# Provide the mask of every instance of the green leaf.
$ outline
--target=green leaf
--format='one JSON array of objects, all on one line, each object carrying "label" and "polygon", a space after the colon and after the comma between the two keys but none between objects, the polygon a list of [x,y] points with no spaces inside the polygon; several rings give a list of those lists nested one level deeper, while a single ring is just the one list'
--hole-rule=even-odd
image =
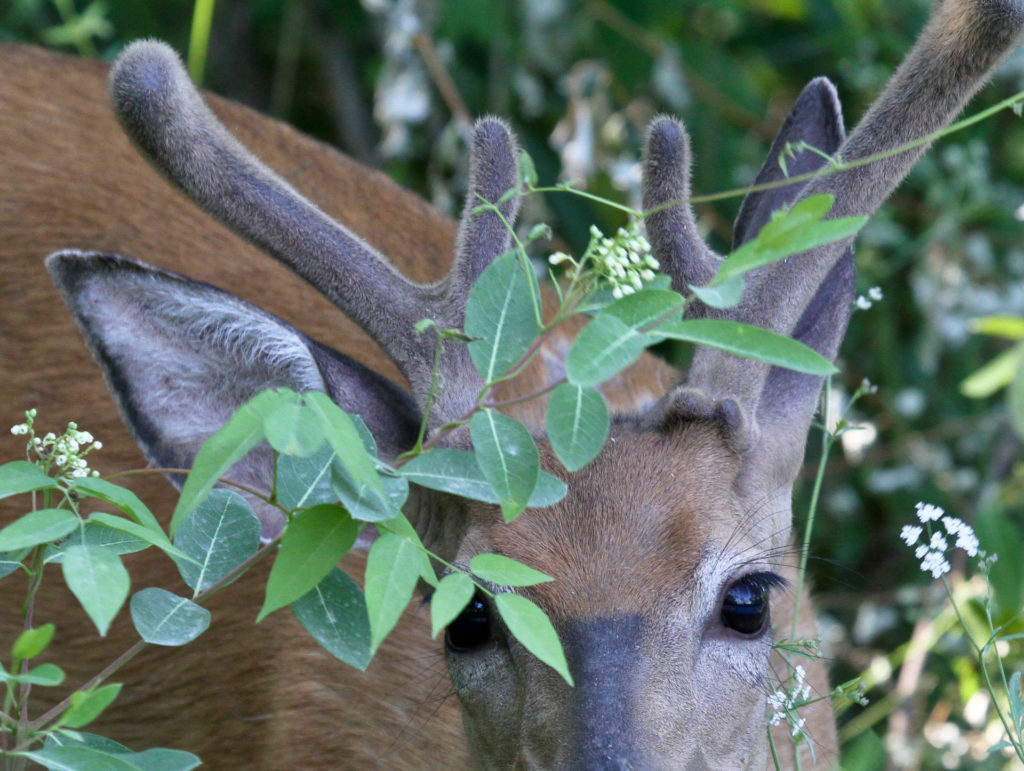
[{"label": "green leaf", "polygon": [[519,163],[518,167],[520,184],[528,190],[537,186],[538,178],[537,172],[532,158],[526,151],[521,150],[519,156]]},{"label": "green leaf", "polygon": [[99,499],[111,504],[127,514],[140,525],[164,538],[164,542],[169,544],[160,525],[148,507],[130,490],[100,478],[85,477],[73,480],[71,487],[79,492]]},{"label": "green leaf", "polygon": [[304,457],[313,456],[324,444],[323,424],[318,415],[306,406],[301,397],[297,397],[295,402],[280,404],[264,418],[264,429],[267,440],[273,449],[282,455]]},{"label": "green leaf", "polygon": [[130,762],[127,757],[88,747],[69,746],[67,747],[52,747],[25,753],[24,756],[48,769],[59,771],[139,771],[139,767]]},{"label": "green leaf", "polygon": [[45,663],[32,668],[26,673],[16,675],[0,672],[0,682],[16,683],[46,687],[53,687],[61,685],[65,679],[65,673],[61,668],[51,663]]},{"label": "green leaf", "polygon": [[856,234],[867,221],[867,217],[852,217],[824,220],[835,198],[829,194],[818,194],[799,201],[789,211],[782,209],[772,214],[770,221],[763,226],[757,236],[741,246],[724,260],[711,284],[717,285],[751,270],[822,245],[850,238]]},{"label": "green leaf", "polygon": [[190,560],[191,558],[183,552],[175,548],[165,534],[160,530],[153,530],[122,517],[102,512],[96,512],[91,515],[88,521],[98,523],[113,530],[124,532],[138,539],[156,547],[163,551],[171,558],[177,560]]},{"label": "green leaf", "polygon": [[49,489],[55,489],[57,486],[54,480],[34,464],[27,461],[13,461],[0,466],[0,498],[33,491]]},{"label": "green leaf", "polygon": [[511,521],[524,510],[536,485],[539,471],[539,453],[533,438],[522,423],[493,410],[487,409],[476,413],[471,420],[470,429],[478,465],[496,494],[506,522]]},{"label": "green leaf", "polygon": [[546,614],[533,602],[522,596],[509,593],[496,594],[495,601],[498,612],[509,630],[524,647],[540,660],[554,669],[570,685],[574,685],[558,635]]},{"label": "green leaf", "polygon": [[235,464],[264,439],[264,418],[273,408],[294,398],[294,393],[289,391],[264,391],[252,398],[238,409],[224,425],[205,442],[197,454],[174,511],[169,529],[172,536],[186,519],[213,488],[217,481]]},{"label": "green leaf", "polygon": [[66,509],[49,508],[29,512],[0,530],[0,551],[9,552],[59,540],[81,525],[81,521],[75,513]]},{"label": "green leaf", "polygon": [[666,323],[681,320],[685,301],[679,293],[665,289],[644,288],[634,293],[615,300],[605,308],[601,315],[613,316],[635,331],[639,331],[655,322]]},{"label": "green leaf", "polygon": [[470,571],[481,579],[498,585],[510,587],[526,587],[555,580],[546,574],[522,563],[499,554],[483,553],[476,556],[470,561]]},{"label": "green leaf", "polygon": [[704,287],[689,285],[689,287],[696,297],[701,300],[704,304],[714,308],[722,309],[734,307],[739,303],[745,290],[746,285],[742,276],[734,276],[716,285],[711,285]]},{"label": "green leaf", "polygon": [[186,584],[198,593],[214,585],[258,550],[261,531],[260,522],[247,503],[240,495],[229,490],[215,489],[183,524],[175,537],[175,545],[196,562],[178,562],[178,569]]},{"label": "green leaf", "polygon": [[399,515],[389,520],[375,522],[374,525],[380,533],[392,533],[408,540],[417,546],[421,556],[420,573],[421,580],[436,588],[438,581],[426,550],[421,541],[419,535],[408,520],[403,514]]},{"label": "green leaf", "polygon": [[548,438],[559,459],[568,470],[575,471],[585,466],[598,455],[606,440],[610,425],[609,413],[603,397],[597,390],[569,383],[563,383],[552,392],[547,409],[546,424]]},{"label": "green leaf", "polygon": [[688,341],[721,349],[738,356],[762,361],[778,366],[813,375],[823,376],[837,372],[836,368],[826,359],[809,347],[797,341],[762,328],[729,320],[696,319],[683,321],[658,329],[666,338]]},{"label": "green leaf", "polygon": [[201,635],[209,627],[211,615],[209,610],[189,600],[158,587],[150,587],[133,594],[130,603],[130,612],[135,627],[142,639],[149,643],[164,646],[179,646],[187,644]]},{"label": "green leaf", "polygon": [[384,490],[385,498],[380,498],[365,486],[358,487],[346,468],[335,461],[331,483],[332,489],[337,499],[341,501],[354,519],[369,522],[375,522],[394,518],[400,511],[408,496],[408,481],[402,477],[386,473],[379,474],[378,478]]},{"label": "green leaf", "polygon": [[491,382],[503,375],[522,358],[539,333],[538,322],[533,300],[540,295],[533,273],[524,266],[513,250],[496,258],[482,273],[469,293],[466,308],[464,325],[466,334],[474,338],[467,346],[472,360],[485,382]]},{"label": "green leaf", "polygon": [[24,549],[13,552],[0,553],[0,579],[4,578],[22,567],[22,561],[28,554],[31,549]]},{"label": "green leaf", "polygon": [[299,513],[287,526],[267,582],[265,601],[257,617],[257,623],[273,611],[297,600],[317,586],[353,545],[358,534],[358,527],[349,514],[339,505],[323,504]]},{"label": "green leaf", "polygon": [[21,660],[25,660],[34,658],[44,651],[52,639],[56,626],[50,622],[39,627],[24,630],[18,637],[12,647],[12,657]]},{"label": "green leaf", "polygon": [[1009,385],[1007,392],[1007,401],[1012,423],[1019,437],[1024,437],[1024,347],[1020,347],[1020,353],[1015,374]]},{"label": "green leaf", "polygon": [[1013,316],[991,316],[973,319],[968,324],[970,332],[1016,340],[1024,339],[1024,318]]},{"label": "green leaf", "polygon": [[460,571],[451,573],[443,577],[430,598],[430,605],[432,628],[432,637],[436,638],[439,632],[449,625],[463,610],[473,597],[476,590],[475,584],[467,574]]},{"label": "green leaf", "polygon": [[277,467],[276,489],[278,502],[289,510],[314,506],[318,504],[335,502],[338,497],[331,487],[332,469],[335,453],[329,447],[323,447],[310,457],[299,457],[283,455],[278,458]]},{"label": "green leaf", "polygon": [[982,399],[990,396],[1010,384],[1013,380],[1024,359],[1024,346],[1017,345],[999,354],[985,364],[962,381],[960,385],[960,392],[970,398]]},{"label": "green leaf", "polygon": [[327,441],[337,456],[337,461],[343,466],[356,488],[364,497],[375,496],[380,499],[379,508],[386,508],[387,497],[371,457],[366,451],[362,436],[355,420],[339,407],[324,393],[312,392],[305,395],[308,405],[323,421],[323,427]]},{"label": "green leaf", "polygon": [[122,687],[120,682],[104,685],[89,691],[77,691],[71,695],[69,707],[59,719],[58,724],[66,728],[82,728],[96,719],[117,697]]},{"label": "green leaf", "polygon": [[419,549],[410,541],[389,533],[384,533],[374,542],[368,554],[365,572],[365,595],[371,633],[371,650],[375,651],[386,636],[393,628],[411,599],[420,571]]},{"label": "green leaf", "polygon": [[127,598],[130,584],[129,576],[118,555],[102,547],[83,545],[69,546],[64,552],[62,568],[65,581],[95,625],[100,635],[105,636],[111,622]]},{"label": "green leaf", "polygon": [[650,342],[650,338],[635,331],[618,318],[602,313],[593,319],[575,339],[566,359],[566,373],[569,381],[577,385],[593,387],[607,380],[636,361]]},{"label": "green leaf", "polygon": [[103,548],[115,554],[121,555],[141,551],[152,545],[147,541],[109,527],[94,519],[90,519],[85,522],[83,526],[75,530],[61,543],[51,545],[47,547],[45,558],[46,563],[62,563],[64,551],[71,546],[84,545]]},{"label": "green leaf", "polygon": [[[493,504],[499,503],[498,497],[481,470],[473,452],[448,448],[437,448],[415,457],[399,469],[398,473],[420,486],[451,493],[458,496]],[[566,484],[546,472],[540,471],[533,494],[528,503],[527,508],[536,508],[548,506],[561,500],[567,492]]]},{"label": "green leaf", "polygon": [[333,568],[320,583],[306,594],[291,604],[293,613],[307,631],[329,652],[340,660],[361,670],[365,670],[371,659],[370,628],[365,597],[355,582],[339,568]]}]

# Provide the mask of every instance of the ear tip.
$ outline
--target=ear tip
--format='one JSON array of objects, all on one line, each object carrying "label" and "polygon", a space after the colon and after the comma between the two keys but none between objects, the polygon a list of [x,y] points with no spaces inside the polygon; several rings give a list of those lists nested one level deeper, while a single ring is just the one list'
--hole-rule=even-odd
[{"label": "ear tip", "polygon": [[813,100],[819,104],[821,108],[834,115],[840,124],[842,123],[842,109],[837,89],[830,79],[824,76],[819,76],[814,78],[805,86],[797,100],[797,104],[808,101]]},{"label": "ear tip", "polygon": [[673,117],[666,115],[661,115],[655,117],[648,126],[645,147],[645,154],[648,164],[654,163],[660,166],[665,165],[687,167],[689,155],[689,137],[682,122]]}]

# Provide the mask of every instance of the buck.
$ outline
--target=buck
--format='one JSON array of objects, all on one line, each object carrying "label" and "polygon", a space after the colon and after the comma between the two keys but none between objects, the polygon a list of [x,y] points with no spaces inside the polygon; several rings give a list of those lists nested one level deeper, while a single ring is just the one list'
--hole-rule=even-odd
[{"label": "buck", "polygon": [[[792,624],[794,570],[787,560],[792,490],[821,386],[820,379],[699,347],[684,377],[649,356],[603,390],[615,418],[610,442],[589,466],[569,477],[546,448],[535,406],[516,412],[538,436],[545,468],[569,482],[566,499],[505,524],[495,507],[417,489],[406,512],[429,547],[458,565],[483,552],[499,552],[547,572],[555,581],[522,591],[547,611],[560,634],[576,684],[572,689],[510,637],[485,601],[473,602],[442,643],[429,640],[423,608],[412,608],[365,675],[338,664],[282,612],[253,627],[260,589],[259,570],[214,600],[212,629],[180,656],[150,650],[117,676],[130,683],[100,730],[137,748],[159,744],[192,749],[217,767],[745,768],[769,766],[766,697],[787,669],[771,652],[772,633]],[[112,72],[111,91],[117,118],[143,155],[201,208],[311,283],[370,336],[376,346],[283,270],[194,210],[138,160],[101,104],[102,68],[21,47],[0,48],[0,213],[4,274],[0,304],[6,404],[11,413],[37,404],[52,419],[75,418],[106,441],[104,471],[140,466],[54,295],[42,283],[41,256],[59,288],[147,460],[161,467],[188,465],[201,444],[243,400],[269,385],[325,391],[343,407],[362,416],[389,458],[411,445],[425,403],[434,350],[411,332],[420,318],[459,328],[472,281],[510,245],[507,231],[493,211],[474,211],[480,196],[494,202],[516,185],[516,142],[504,122],[482,119],[472,134],[470,192],[457,233],[451,223],[389,181],[263,117],[211,97],[215,116],[191,87],[175,56],[162,44],[139,43],[126,50]],[[758,183],[785,180],[776,158],[787,143],[804,142],[847,162],[902,146],[948,124],[1021,35],[1024,8],[1007,0],[942,0],[904,63],[848,139],[833,85],[817,78],[800,95],[758,175]],[[850,315],[855,276],[849,239],[757,270],[739,306],[723,313],[693,302],[687,314],[736,318],[794,337],[834,360]],[[649,128],[644,163],[644,205],[652,250],[680,293],[710,280],[721,260],[699,238],[689,198],[689,149],[682,124],[660,117]],[[775,210],[818,192],[836,196],[831,216],[870,214],[877,209],[925,149],[918,147],[857,168],[748,195],[735,225],[736,244],[752,238]],[[113,628],[108,646],[85,645],[89,627],[67,596],[54,592],[42,599],[36,616],[59,619],[58,641],[72,647],[79,681],[97,670],[132,639],[127,624]],[[452,343],[442,355],[443,391],[431,413],[430,430],[463,413],[481,383],[463,348]],[[802,712],[819,764],[837,761],[832,708],[820,701]],[[133,567],[135,585],[167,585],[167,568],[148,562]],[[530,391],[562,376],[556,354],[530,372]],[[232,473],[267,487],[267,465],[249,459]],[[792,176],[822,167],[822,155],[803,151],[788,167]],[[829,692],[824,666],[808,664],[808,681],[819,695]],[[784,766],[794,764],[785,724],[776,736]],[[815,636],[805,596],[798,634]],[[229,285],[277,316],[209,284]],[[265,160],[250,155],[221,124],[227,124]],[[438,275],[453,241],[455,257],[448,274]],[[519,203],[512,197],[500,209],[512,221]],[[160,262],[210,284],[137,261]],[[358,572],[361,557],[353,554],[344,565]],[[5,630],[21,624],[6,608]],[[151,501],[166,494],[144,483]],[[266,517],[265,536],[281,525]]]}]

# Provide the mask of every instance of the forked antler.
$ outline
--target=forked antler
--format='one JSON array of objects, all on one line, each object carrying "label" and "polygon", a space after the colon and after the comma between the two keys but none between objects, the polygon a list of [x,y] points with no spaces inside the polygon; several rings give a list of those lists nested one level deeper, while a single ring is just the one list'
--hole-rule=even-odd
[{"label": "forked antler", "polygon": [[[425,406],[432,371],[436,338],[433,334],[415,335],[412,328],[420,319],[431,318],[442,328],[461,328],[469,289],[486,266],[509,247],[510,235],[503,219],[513,224],[519,209],[518,195],[500,203],[501,217],[492,211],[473,212],[483,202],[495,203],[517,184],[518,150],[505,123],[492,117],[476,123],[471,140],[469,191],[457,241],[455,260],[447,277],[432,285],[417,284],[404,277],[370,245],[326,215],[250,153],[221,125],[192,85],[176,53],[162,42],[144,41],[127,47],[111,74],[111,96],[118,118],[132,140],[155,166],[206,211],[300,274],[369,333],[402,370],[421,409]],[[447,346],[441,364],[442,387],[435,406],[431,408],[431,426],[438,426],[470,408],[482,383],[462,345]]]},{"label": "forked antler", "polygon": [[[847,163],[890,151],[923,138],[950,123],[1020,36],[1024,13],[1018,3],[989,0],[973,3],[940,3],[913,50],[849,138],[843,141],[842,118],[833,86],[822,77],[811,82],[801,94],[757,178],[756,183],[784,182],[786,175],[777,160],[787,143],[804,142]],[[723,420],[739,452],[758,446],[760,454],[782,452],[789,458],[787,473],[796,474],[820,379],[741,359],[715,349],[699,347],[684,383],[669,397],[668,416]],[[850,237],[752,272],[740,306],[720,312],[694,301],[687,315],[725,317],[753,324],[802,341],[833,360],[848,323],[854,287]],[[754,236],[775,209],[820,192],[836,197],[830,217],[872,214],[907,173],[928,145],[922,144],[870,164],[749,196],[741,209],[734,234],[737,246]],[[653,251],[678,291],[689,294],[688,285],[706,285],[722,260],[700,239],[690,205],[677,205],[649,217],[647,223]],[[644,208],[649,210],[689,198],[689,149],[684,127],[669,118],[658,119],[649,131],[645,163]],[[823,167],[827,161],[817,153],[802,151],[788,165],[788,175],[795,176]]]}]

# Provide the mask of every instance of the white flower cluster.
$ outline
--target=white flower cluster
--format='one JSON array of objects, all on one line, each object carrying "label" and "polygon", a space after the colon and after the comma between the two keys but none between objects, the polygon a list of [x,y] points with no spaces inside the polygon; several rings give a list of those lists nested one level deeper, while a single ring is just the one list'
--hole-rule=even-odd
[{"label": "white flower cluster", "polygon": [[862,295],[858,296],[855,301],[856,307],[861,310],[867,310],[871,308],[874,302],[882,301],[883,297],[883,293],[880,287],[876,286],[869,289],[866,296]]},{"label": "white flower cluster", "polygon": [[[943,508],[920,501],[916,506],[917,517],[924,527],[916,525],[904,525],[901,531],[900,538],[910,547],[915,547],[915,557],[921,561],[921,570],[930,573],[933,578],[938,578],[950,571],[950,562],[945,558],[949,547],[947,536],[956,538],[954,547],[962,549],[971,557],[981,555],[984,560],[985,554],[979,551],[979,542],[972,528],[957,517],[946,516]],[[931,523],[941,520],[946,534],[931,531]],[[925,527],[928,529],[928,541],[918,543]]]},{"label": "white flower cluster", "polygon": [[784,719],[791,724],[794,737],[803,730],[806,720],[798,715],[797,709],[809,700],[811,688],[809,684],[805,682],[806,674],[804,667],[797,664],[793,669],[794,675],[794,684],[788,689],[782,688],[774,690],[767,698],[768,705],[773,711],[769,720],[770,726],[776,726]]},{"label": "white flower cluster", "polygon": [[549,257],[549,263],[554,266],[567,261],[573,262],[577,271],[590,259],[593,263],[593,270],[611,285],[613,296],[617,299],[634,293],[643,287],[643,283],[655,279],[655,272],[660,266],[658,262],[650,253],[650,244],[640,231],[640,222],[635,222],[618,230],[614,237],[605,237],[595,225],[590,228],[591,240],[583,259],[579,265],[567,254],[557,252]]},{"label": "white flower cluster", "polygon": [[10,432],[15,435],[25,435],[29,436],[28,451],[44,463],[47,469],[55,469],[58,475],[74,477],[99,476],[99,472],[90,469],[85,458],[91,451],[102,449],[102,442],[95,440],[91,432],[80,430],[75,422],[69,422],[64,434],[58,436],[51,432],[42,437],[35,436],[34,421],[37,414],[36,408],[25,412],[26,421],[11,427]]}]

